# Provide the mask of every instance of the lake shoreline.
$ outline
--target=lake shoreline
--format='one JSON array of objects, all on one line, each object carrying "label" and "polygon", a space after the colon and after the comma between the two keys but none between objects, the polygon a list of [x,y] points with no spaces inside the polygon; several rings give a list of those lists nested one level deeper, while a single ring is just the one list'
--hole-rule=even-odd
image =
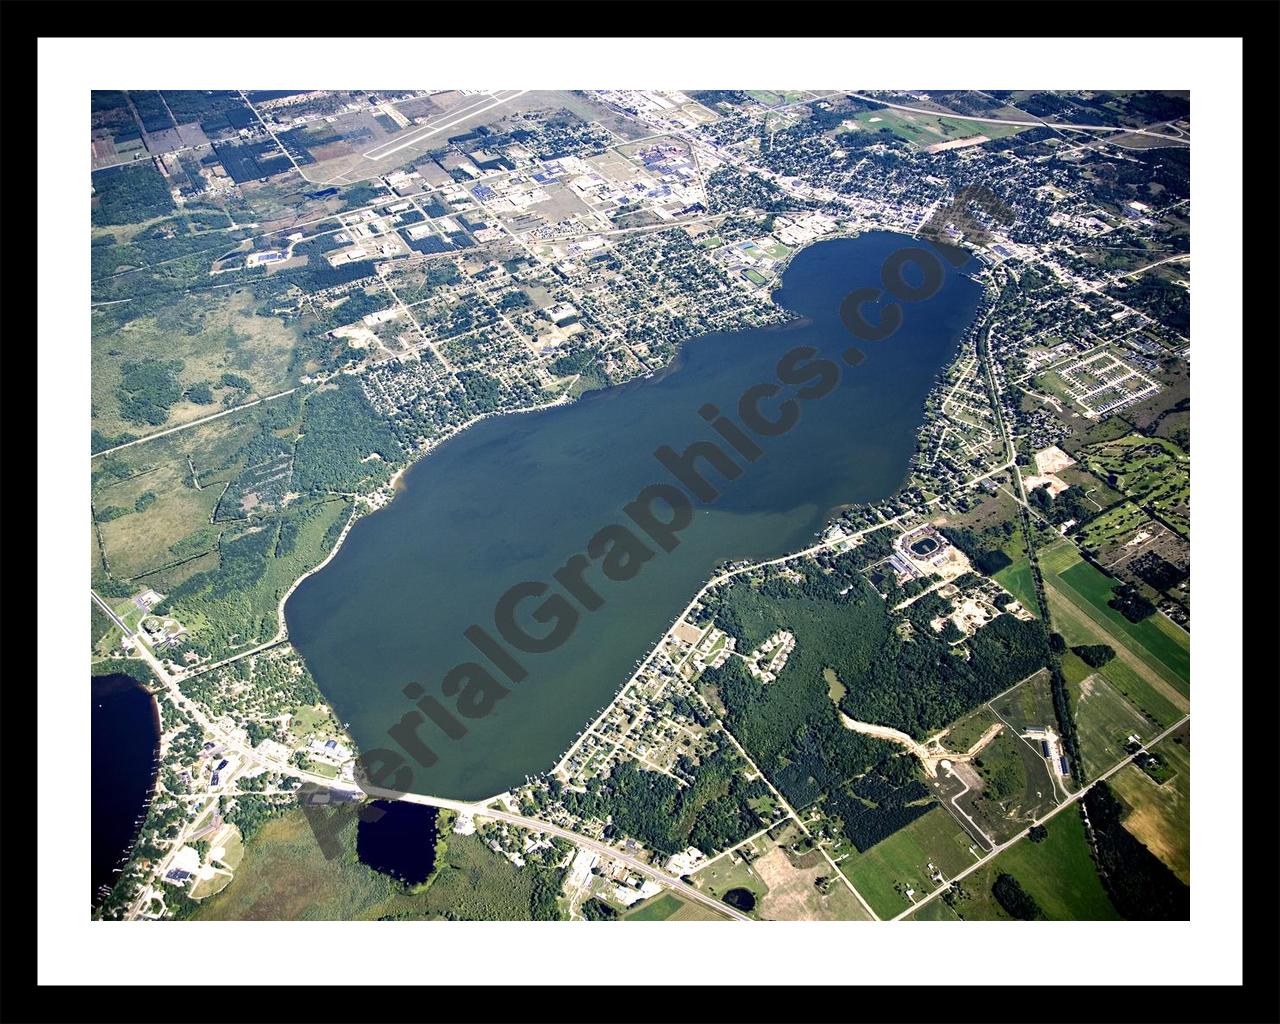
[{"label": "lake shoreline", "polygon": [[[91,775],[91,832],[93,843],[91,886],[91,907],[96,910],[118,879],[120,869],[132,859],[153,800],[159,790],[162,723],[156,694],[141,680],[125,672],[115,671],[91,676],[91,700],[94,706],[91,754],[94,769]],[[143,737],[121,735],[129,729],[139,730],[149,726],[150,745],[146,758],[130,744]],[[142,773],[147,773],[146,785],[139,785]],[[145,702],[135,698],[145,695]]]},{"label": "lake shoreline", "polygon": [[[392,475],[394,498],[378,509],[377,530],[345,535],[327,560],[293,588],[284,626],[358,750],[386,746],[387,723],[374,722],[405,702],[397,696],[408,678],[433,682],[448,664],[476,656],[461,643],[467,621],[483,624],[503,583],[538,579],[618,514],[639,485],[671,479],[650,454],[665,442],[692,441],[707,432],[695,412],[710,400],[731,410],[744,387],[773,376],[773,363],[784,349],[814,343],[829,357],[847,348],[847,331],[835,318],[843,295],[909,237],[887,232],[807,246],[777,295],[787,320],[741,331],[713,332],[689,340],[661,370],[566,401],[484,414],[431,445]],[[813,544],[811,538],[843,510],[896,494],[909,476],[926,398],[972,320],[981,289],[955,275],[939,301],[918,313],[898,339],[845,378],[840,395],[804,414],[809,427],[767,445],[775,454],[751,468],[752,484],[734,489],[707,511],[716,525],[682,534],[682,554],[626,588],[623,616],[574,618],[576,651],[535,659],[534,670],[557,682],[556,697],[526,697],[545,687],[517,687],[522,746],[542,752],[513,772],[488,762],[483,737],[449,749],[448,768],[424,773],[413,790],[470,799],[519,784],[522,777],[547,771],[576,740],[573,724],[614,700],[654,641],[666,629],[670,614],[717,574],[701,569],[733,560],[782,557]],[[536,411],[549,413],[509,431],[473,430],[480,419]],[[528,704],[554,699],[556,715],[529,710]],[[491,723],[469,724],[470,736],[493,735]],[[359,652],[378,636],[378,658],[372,662]],[[520,756],[489,744],[500,763]],[[425,474],[421,488],[406,477],[411,467]]]}]

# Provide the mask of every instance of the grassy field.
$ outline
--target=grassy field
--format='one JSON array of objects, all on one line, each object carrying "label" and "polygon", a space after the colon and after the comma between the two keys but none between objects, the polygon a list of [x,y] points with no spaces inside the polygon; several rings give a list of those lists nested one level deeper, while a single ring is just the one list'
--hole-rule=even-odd
[{"label": "grassy field", "polygon": [[676,913],[681,907],[684,901],[667,890],[645,901],[622,916],[622,920],[643,921],[657,921],[666,920]]},{"label": "grassy field", "polygon": [[1136,710],[1099,674],[1094,673],[1076,684],[1069,684],[1083,765],[1087,779],[1092,780],[1126,756],[1125,746],[1129,735],[1135,734],[1144,741],[1156,733],[1156,727]]},{"label": "grassy field", "polygon": [[1009,916],[991,894],[991,887],[999,873],[1007,873],[1015,877],[1051,920],[1114,920],[1119,919],[1096,874],[1078,809],[1070,806],[1047,822],[1048,837],[1039,844],[1022,839],[959,883],[968,898],[958,900],[954,912],[932,907],[911,918],[922,920],[1010,920]]},{"label": "grassy field", "polygon": [[1052,700],[1050,672],[1042,670],[1020,684],[1015,688],[991,702],[991,706],[1009,725],[1020,733],[1028,727],[1054,725],[1055,713]]},{"label": "grassy field", "polygon": [[988,706],[982,705],[949,726],[942,739],[943,745],[949,750],[956,752],[965,752],[992,725],[998,722],[998,718]]},{"label": "grassy field", "polygon": [[1057,576],[1060,583],[1087,603],[1089,612],[1107,631],[1125,636],[1132,650],[1148,664],[1177,687],[1184,696],[1189,694],[1190,673],[1189,638],[1185,631],[1158,613],[1134,624],[1107,604],[1115,581],[1087,563],[1082,562]]},{"label": "grassy field", "polygon": [[[842,879],[834,877],[829,862],[815,849],[797,857],[786,848],[799,834],[798,830],[789,830],[775,843],[766,841],[759,844],[766,847],[753,863],[753,869],[769,889],[758,906],[758,916],[765,920],[823,920],[868,921],[872,916]],[[829,879],[824,891],[817,886],[819,879]]]},{"label": "grassy field", "polygon": [[1134,705],[1155,719],[1158,724],[1166,727],[1178,719],[1185,712],[1185,708],[1177,704],[1149,684],[1144,677],[1133,670],[1128,664],[1116,657],[1101,669],[1101,674]]},{"label": "grassy field", "polygon": [[[1163,702],[1184,713],[1189,706],[1189,635],[1159,612],[1138,623],[1133,623],[1107,605],[1114,583],[1113,579],[1080,558],[1070,544],[1064,543],[1045,549],[1042,564],[1047,594],[1056,626],[1070,645],[1106,643],[1116,650],[1116,657],[1107,668],[1119,663],[1163,698]],[[1167,706],[1147,709],[1147,704],[1157,702],[1140,700],[1138,704],[1158,718],[1167,712]]]},{"label": "grassy field", "polygon": [[249,844],[234,879],[222,892],[202,903],[193,916],[205,920],[348,920],[377,918],[400,890],[395,881],[356,862],[354,852],[355,819],[340,837],[347,849],[333,861],[326,860],[302,811],[295,809],[265,824]]},{"label": "grassy field", "polygon": [[290,723],[290,730],[299,742],[306,742],[311,735],[330,723],[331,717],[328,711],[321,706],[303,706],[296,711]]},{"label": "grassy field", "polygon": [[120,630],[108,616],[98,606],[95,602],[91,601],[91,645],[94,654],[105,655],[115,648],[120,640]]},{"label": "grassy field", "polygon": [[622,920],[635,921],[722,921],[731,919],[694,902],[683,899],[670,891],[666,891],[643,902],[633,909],[622,915]]},{"label": "grassy field", "polygon": [[699,870],[693,877],[696,887],[719,899],[728,891],[735,888],[744,888],[753,893],[756,898],[756,909],[748,913],[748,916],[756,917],[763,899],[768,891],[768,887],[756,872],[753,867],[731,853],[721,858]]},{"label": "grassy field", "polygon": [[856,114],[855,120],[873,129],[878,128],[890,131],[899,137],[921,147],[961,138],[983,135],[990,139],[1000,138],[1025,130],[1023,127],[963,120],[942,115],[884,109]]},{"label": "grassy field", "polygon": [[1007,590],[1032,614],[1039,616],[1039,611],[1029,559],[1021,558],[997,572],[993,578]]},{"label": "grassy field", "polygon": [[424,892],[411,892],[395,880],[358,863],[355,852],[356,817],[338,835],[344,850],[331,861],[325,858],[304,815],[299,808],[266,823],[248,845],[234,878],[224,890],[201,904],[192,917],[205,920],[375,920],[383,917],[439,919],[447,915],[464,920],[529,920],[534,872],[518,868],[475,836],[448,836],[446,853]]},{"label": "grassy field", "polygon": [[[242,467],[235,458],[262,428],[263,407],[257,407],[99,458],[93,461],[92,497],[107,560],[116,576],[132,577],[212,548],[218,533],[209,520],[227,483]],[[156,497],[143,511],[136,511],[138,502],[147,493]],[[107,519],[103,511],[114,508],[126,510],[124,515]]]},{"label": "grassy field", "polygon": [[118,395],[123,364],[150,358],[182,361],[179,382],[185,387],[205,380],[213,385],[214,405],[202,405],[183,399],[171,406],[165,428],[217,412],[227,390],[217,386],[223,373],[229,372],[246,378],[259,396],[289,388],[305,370],[289,365],[301,335],[276,317],[257,316],[247,290],[241,293],[215,292],[177,298],[171,307],[115,328],[104,317],[94,317],[92,349],[92,426],[111,436],[126,431],[141,435],[163,428],[124,420]]},{"label": "grassy field", "polygon": [[940,807],[935,808],[863,853],[853,852],[838,865],[880,918],[892,918],[911,906],[904,889],[914,888],[918,896],[932,891],[937,885],[930,880],[927,864],[932,863],[948,878],[972,864],[976,858],[969,850],[972,840],[947,811]]},{"label": "grassy field", "polygon": [[406,916],[434,918],[449,917],[462,920],[529,920],[534,884],[533,870],[518,868],[502,855],[494,852],[477,836],[454,836],[448,838],[445,856],[424,894],[398,900],[395,910]]},{"label": "grassy field", "polygon": [[1158,783],[1136,765],[1128,766],[1108,781],[1112,789],[1130,809],[1124,820],[1124,826],[1172,869],[1183,882],[1190,885],[1190,798],[1191,774],[1188,724],[1165,740],[1151,748],[1151,753],[1176,772],[1162,783]]},{"label": "grassy field", "polygon": [[1021,738],[1006,727],[977,755],[971,764],[983,778],[983,789],[969,792],[956,801],[996,843],[1007,841],[1051,809],[1056,802],[1058,793],[1039,745]]}]

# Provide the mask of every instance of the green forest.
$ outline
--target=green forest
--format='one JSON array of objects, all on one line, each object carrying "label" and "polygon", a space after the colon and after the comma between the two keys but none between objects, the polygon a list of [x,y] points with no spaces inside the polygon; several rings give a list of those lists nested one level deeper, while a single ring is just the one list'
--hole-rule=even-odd
[{"label": "green forest", "polygon": [[[402,458],[403,450],[385,421],[368,404],[356,380],[341,375],[336,387],[314,393],[306,404],[302,437],[297,446],[293,486],[304,491],[354,492],[389,476],[388,463]],[[374,453],[379,459],[367,459]]]},{"label": "green forest", "polygon": [[708,855],[735,844],[763,825],[749,805],[750,800],[771,795],[763,780],[746,781],[743,775],[744,763],[723,738],[716,737],[716,748],[697,765],[684,765],[693,775],[693,783],[682,787],[672,776],[639,768],[634,761],[624,760],[617,765],[609,776],[592,778],[585,793],[565,790],[562,802],[572,812],[584,818],[611,819],[611,828],[606,828],[606,837],[619,833],[633,837],[664,855],[677,853],[692,845]]},{"label": "green forest", "polygon": [[132,224],[171,212],[175,206],[167,184],[159,172],[148,161],[134,165],[105,169],[94,175],[94,201],[91,218],[94,225]]}]

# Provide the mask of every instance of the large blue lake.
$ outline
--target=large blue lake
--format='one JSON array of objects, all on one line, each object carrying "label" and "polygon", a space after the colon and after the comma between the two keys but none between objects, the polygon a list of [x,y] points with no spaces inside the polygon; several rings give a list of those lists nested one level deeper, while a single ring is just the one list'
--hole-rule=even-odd
[{"label": "large blue lake", "polygon": [[[300,585],[284,609],[291,638],[362,752],[381,747],[408,757],[389,732],[416,704],[402,689],[414,682],[457,715],[457,699],[441,693],[446,672],[463,662],[478,662],[510,691],[485,718],[459,718],[468,732],[450,740],[428,719],[419,734],[438,759],[427,768],[408,758],[414,775],[405,790],[464,799],[489,797],[551,767],[723,559],[771,557],[808,544],[833,509],[888,497],[904,482],[927,392],[973,318],[981,293],[978,283],[948,268],[942,289],[926,301],[903,303],[904,325],[884,342],[857,342],[839,319],[840,303],[855,288],[879,287],[884,259],[916,240],[878,232],[814,244],[793,258],[774,300],[804,319],[783,326],[703,336],[685,345],[678,360],[661,375],[588,394],[572,405],[484,421],[442,445],[405,473],[402,491],[390,505],[356,524],[334,560]],[[610,523],[628,526],[655,553],[630,580],[607,579],[595,561],[582,577],[603,603],[595,611],[566,596],[578,619],[568,639],[546,654],[506,650],[528,674],[513,684],[462,633],[475,623],[496,639],[495,603],[521,581],[548,581],[549,594],[521,602],[516,619],[530,635],[543,636],[557,622],[532,618],[546,597],[565,591],[552,574]],[[624,507],[648,484],[678,482],[653,454],[663,444],[679,452],[702,439],[717,441],[743,470],[734,481],[704,471],[720,493],[711,503],[692,501],[693,515],[673,551],[665,552],[624,515]],[[756,383],[776,382],[779,358],[797,346],[811,346],[839,367],[839,385],[823,397],[802,399],[791,384],[758,405],[765,416],[778,417],[781,402],[791,396],[801,411],[799,422],[778,437],[750,435],[765,453],[750,463],[717,434],[698,411],[710,402],[739,422],[739,397]],[[855,342],[867,357],[850,367],[840,357]]]}]

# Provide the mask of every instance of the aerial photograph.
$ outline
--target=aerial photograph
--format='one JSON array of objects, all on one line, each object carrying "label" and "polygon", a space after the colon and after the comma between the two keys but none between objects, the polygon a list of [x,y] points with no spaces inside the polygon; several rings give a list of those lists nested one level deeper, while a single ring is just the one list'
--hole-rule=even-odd
[{"label": "aerial photograph", "polygon": [[[59,238],[92,254],[86,361],[91,358],[90,620],[92,871],[86,921],[791,921],[875,922],[1190,921],[1191,92],[1162,90],[608,89],[231,89],[98,89],[87,95],[91,231]],[[62,629],[76,659],[83,633]]]}]

